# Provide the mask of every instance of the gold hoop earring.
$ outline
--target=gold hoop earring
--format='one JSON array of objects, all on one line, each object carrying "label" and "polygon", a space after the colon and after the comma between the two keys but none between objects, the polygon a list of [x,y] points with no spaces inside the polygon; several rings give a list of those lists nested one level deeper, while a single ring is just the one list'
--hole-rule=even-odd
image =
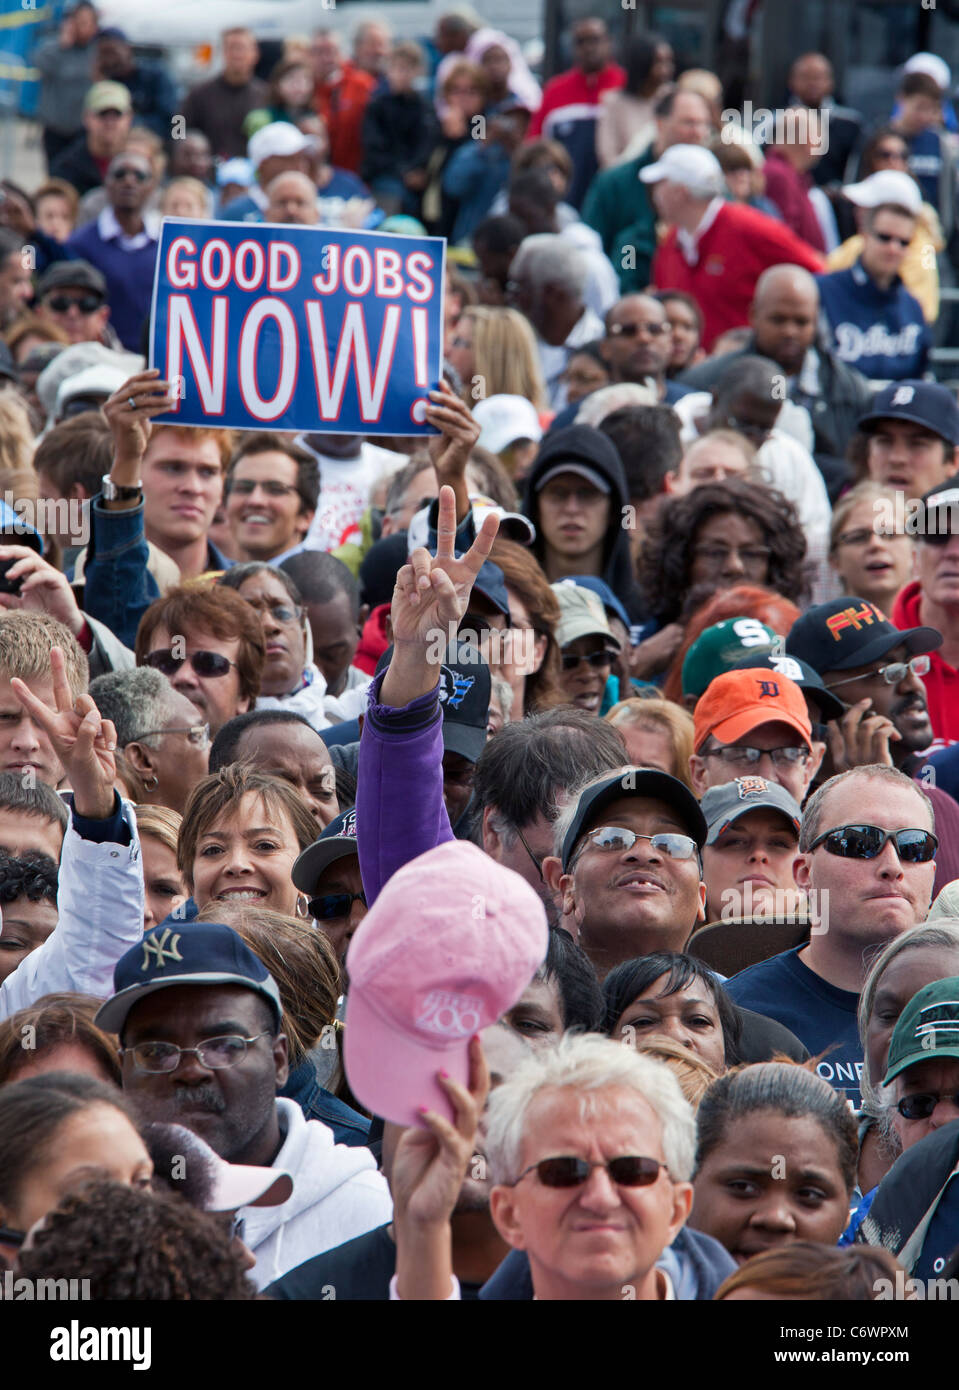
[{"label": "gold hoop earring", "polygon": [[144,789],[147,791],[152,791],[158,787],[158,778],[154,774],[148,781],[144,781]]}]

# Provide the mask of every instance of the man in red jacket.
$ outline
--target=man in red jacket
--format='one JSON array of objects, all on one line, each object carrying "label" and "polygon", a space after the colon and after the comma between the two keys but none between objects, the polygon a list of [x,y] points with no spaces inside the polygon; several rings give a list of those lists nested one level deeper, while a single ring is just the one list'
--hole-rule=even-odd
[{"label": "man in red jacket", "polygon": [[342,56],[339,35],[334,31],[322,28],[314,34],[311,48],[315,78],[314,101],[317,112],[322,116],[328,130],[330,149],[330,161],[333,165],[358,174],[363,154],[361,133],[365,109],[377,84],[374,77],[346,61]]},{"label": "man in red jacket", "polygon": [[660,218],[671,227],[653,259],[653,282],[658,289],[682,290],[695,296],[705,319],[703,346],[708,352],[722,332],[749,325],[749,311],[758,277],[772,265],[794,263],[815,274],[823,269],[823,259],[784,225],[746,205],[725,202],[722,170],[716,157],[703,147],[682,144],[669,147],[658,161],[640,170],[640,179],[651,187],[651,195]]},{"label": "man in red jacket", "polygon": [[930,670],[924,677],[930,719],[935,737],[933,749],[959,742],[959,478],[958,474],[925,494],[917,521],[917,579],[902,589],[893,606],[892,620],[900,630],[922,625],[939,630],[943,636],[942,647],[930,653]]}]

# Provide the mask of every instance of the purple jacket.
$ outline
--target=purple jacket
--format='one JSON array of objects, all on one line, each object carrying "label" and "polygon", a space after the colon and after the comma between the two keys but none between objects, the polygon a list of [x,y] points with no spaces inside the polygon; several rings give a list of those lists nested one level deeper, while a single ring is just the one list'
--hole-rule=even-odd
[{"label": "purple jacket", "polygon": [[371,907],[383,886],[398,869],[424,852],[454,838],[443,798],[442,759],[443,755],[442,714],[439,703],[439,682],[434,690],[399,709],[377,703],[385,671],[374,679],[368,691],[369,709],[363,722],[357,771],[356,816],[358,856],[366,898]]}]

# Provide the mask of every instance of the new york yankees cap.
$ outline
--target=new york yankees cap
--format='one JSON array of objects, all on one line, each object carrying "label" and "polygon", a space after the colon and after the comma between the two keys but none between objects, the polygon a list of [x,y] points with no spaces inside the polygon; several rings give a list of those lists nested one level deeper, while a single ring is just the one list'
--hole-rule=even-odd
[{"label": "new york yankees cap", "polygon": [[471,842],[451,840],[431,849],[398,870],[388,881],[350,941],[346,962],[349,978],[344,1036],[344,1062],[351,1089],[367,1110],[404,1127],[421,1123],[420,1106],[452,1119],[452,1108],[435,1075],[442,1069],[465,1086],[468,1080],[469,1038],[498,1021],[519,999],[547,955],[548,933],[545,909],[537,893],[519,874],[495,862]]},{"label": "new york yankees cap", "polygon": [[786,639],[786,654],[803,660],[820,673],[853,669],[880,659],[893,649],[904,645],[910,657],[937,649],[942,643],[943,635],[931,627],[919,627],[901,630],[895,627],[877,606],[858,596],[845,596],[811,607],[795,622]]},{"label": "new york yankees cap", "polygon": [[114,972],[114,994],[99,1008],[95,1022],[106,1031],[121,1035],[130,1011],[140,999],[163,989],[188,985],[205,986],[231,984],[254,990],[271,1004],[275,1020],[278,1025],[282,1010],[278,986],[262,962],[232,927],[220,923],[198,922],[169,924],[169,919],[148,932],[117,961]]},{"label": "new york yankees cap", "polygon": [[293,884],[310,898],[316,895],[320,877],[327,867],[338,859],[358,855],[356,816],[356,807],[351,807],[329,823],[315,842],[302,851],[295,861],[291,873]]},{"label": "new york yankees cap", "polygon": [[810,749],[812,730],[805,698],[797,683],[767,668],[727,671],[714,679],[696,704],[694,715],[694,750],[699,751],[710,734],[723,744],[732,744],[765,723],[784,723],[796,731]]},{"label": "new york yankees cap", "polygon": [[937,434],[954,446],[959,445],[959,406],[953,393],[945,387],[938,384],[919,380],[905,380],[892,383],[875,394],[871,410],[859,419],[858,428],[870,433],[877,422],[890,419],[899,419],[918,424]]}]

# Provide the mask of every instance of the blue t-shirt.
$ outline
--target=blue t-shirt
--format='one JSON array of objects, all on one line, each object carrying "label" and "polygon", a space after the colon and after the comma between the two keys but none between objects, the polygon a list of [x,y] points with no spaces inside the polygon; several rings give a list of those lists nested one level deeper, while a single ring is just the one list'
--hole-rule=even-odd
[{"label": "blue t-shirt", "polygon": [[726,982],[726,991],[735,1003],[778,1021],[791,1030],[814,1056],[826,1052],[817,1065],[817,1073],[845,1095],[855,1109],[861,1108],[860,1084],[863,1067],[863,1053],[857,1026],[858,994],[836,988],[808,968],[799,958],[800,946],[749,967]]}]

